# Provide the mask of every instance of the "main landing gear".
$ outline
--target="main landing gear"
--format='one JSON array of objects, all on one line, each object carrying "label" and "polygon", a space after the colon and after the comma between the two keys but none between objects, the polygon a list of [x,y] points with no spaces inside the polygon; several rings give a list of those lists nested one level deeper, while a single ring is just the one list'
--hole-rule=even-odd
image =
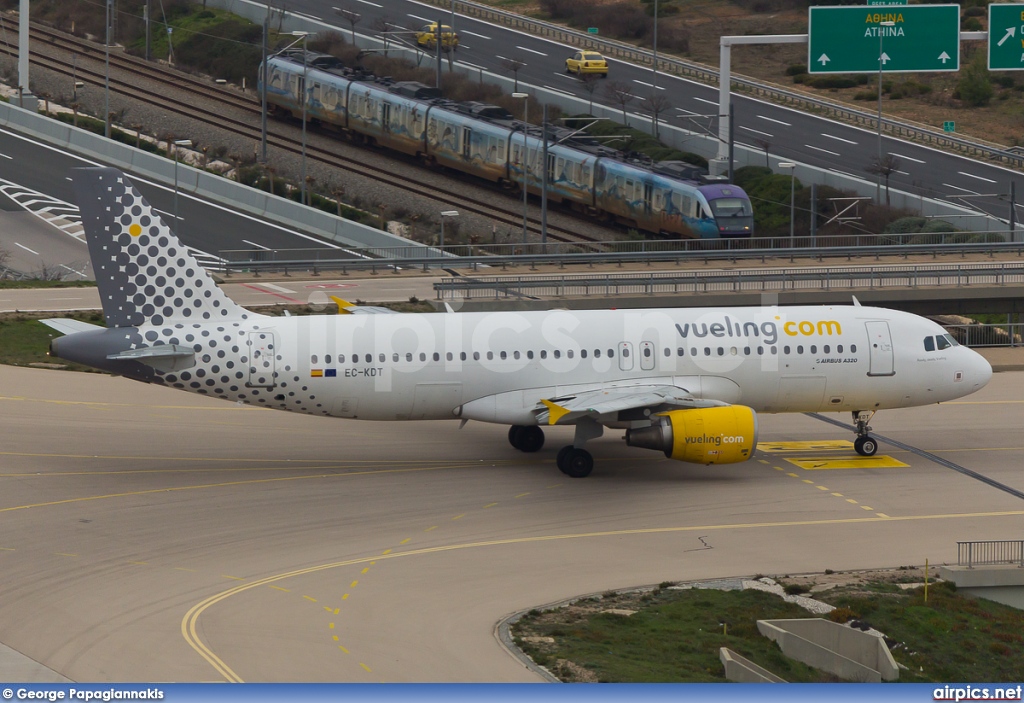
[{"label": "main landing gear", "polygon": [[[575,423],[575,434],[573,444],[560,449],[556,458],[556,464],[561,472],[573,478],[585,478],[592,472],[594,464],[593,456],[582,447],[588,440],[600,437],[603,433],[603,426],[589,418],[582,418]],[[527,453],[537,452],[543,447],[545,438],[542,428],[538,426],[517,426],[510,426],[508,435],[509,441],[514,448]]]},{"label": "main landing gear", "polygon": [[872,456],[876,454],[878,447],[877,441],[869,434],[872,428],[868,425],[875,412],[853,411],[852,415],[857,436],[854,443],[854,447],[857,453],[862,456]]}]

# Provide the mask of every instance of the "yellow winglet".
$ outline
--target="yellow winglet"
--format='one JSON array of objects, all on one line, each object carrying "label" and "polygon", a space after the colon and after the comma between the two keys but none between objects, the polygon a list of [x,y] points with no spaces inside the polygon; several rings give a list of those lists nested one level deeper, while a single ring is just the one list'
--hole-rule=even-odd
[{"label": "yellow winglet", "polygon": [[338,314],[352,314],[348,308],[356,307],[353,304],[337,296],[329,296],[330,299],[337,304],[338,308]]},{"label": "yellow winglet", "polygon": [[543,398],[541,401],[548,409],[549,413],[548,425],[554,425],[564,416],[571,411]]}]

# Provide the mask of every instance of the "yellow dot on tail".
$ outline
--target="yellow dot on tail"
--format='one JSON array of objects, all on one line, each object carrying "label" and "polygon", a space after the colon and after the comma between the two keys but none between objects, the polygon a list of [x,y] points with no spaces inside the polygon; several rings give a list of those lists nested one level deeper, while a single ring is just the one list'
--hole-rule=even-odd
[{"label": "yellow dot on tail", "polygon": [[142,227],[137,223],[132,223],[129,228],[129,234],[134,237],[139,236],[142,232]]}]

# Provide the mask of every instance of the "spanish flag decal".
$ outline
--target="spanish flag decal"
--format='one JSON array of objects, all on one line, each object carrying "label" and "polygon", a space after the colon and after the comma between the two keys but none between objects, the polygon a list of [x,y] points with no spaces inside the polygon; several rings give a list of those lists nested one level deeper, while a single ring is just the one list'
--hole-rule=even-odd
[{"label": "spanish flag decal", "polygon": [[311,369],[311,377],[323,377],[324,373],[323,369]]}]

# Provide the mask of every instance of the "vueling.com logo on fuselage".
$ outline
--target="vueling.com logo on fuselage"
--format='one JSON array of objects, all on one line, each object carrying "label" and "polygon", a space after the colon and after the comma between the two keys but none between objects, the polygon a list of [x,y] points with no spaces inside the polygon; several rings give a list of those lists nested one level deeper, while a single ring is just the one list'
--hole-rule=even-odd
[{"label": "vueling.com logo on fuselage", "polygon": [[[739,322],[725,315],[720,322],[707,322],[679,323],[675,325],[678,335],[684,339],[713,337],[718,338],[758,338],[771,345],[778,341],[780,324],[774,321],[755,322],[751,321]],[[830,336],[842,334],[840,322],[833,320],[821,320],[815,321],[803,320],[781,322],[781,329],[787,336]]]},{"label": "vueling.com logo on fuselage", "polygon": [[710,436],[705,434],[697,436],[685,436],[685,442],[688,444],[711,444],[717,446],[724,444],[742,444],[746,442],[745,436],[730,436],[714,435]]},{"label": "vueling.com logo on fuselage", "polygon": [[816,323],[805,320],[800,322],[792,321],[787,321],[783,326],[783,331],[790,336],[815,336],[813,335],[823,336],[842,335],[840,322],[832,320],[821,320]]}]

